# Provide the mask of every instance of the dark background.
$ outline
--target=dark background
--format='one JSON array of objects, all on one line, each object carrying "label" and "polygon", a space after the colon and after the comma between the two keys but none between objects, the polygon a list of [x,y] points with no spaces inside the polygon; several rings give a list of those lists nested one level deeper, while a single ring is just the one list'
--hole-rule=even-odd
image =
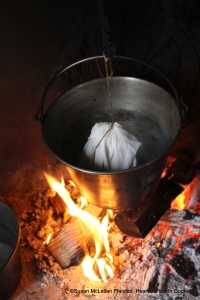
[{"label": "dark background", "polygon": [[[63,166],[51,155],[44,144],[41,133],[41,126],[34,119],[44,88],[51,77],[64,67],[73,62],[90,56],[102,54],[102,43],[97,4],[95,0],[56,1],[50,0],[37,1],[23,0],[17,1],[13,0],[9,1],[3,0],[0,4],[0,58],[0,195],[4,196],[17,193],[26,193],[42,187],[44,183],[43,170],[49,171],[53,173],[60,173]],[[181,153],[190,157],[192,163],[199,163],[199,122],[199,75],[200,31],[200,2],[193,0],[170,0],[166,1],[146,0],[132,0],[123,1],[109,0],[107,12],[110,24],[112,40],[116,47],[117,54],[132,57],[146,62],[162,71],[174,84],[188,108],[188,112],[184,121],[183,132],[172,154],[177,155]],[[52,91],[53,96],[56,91]]]}]

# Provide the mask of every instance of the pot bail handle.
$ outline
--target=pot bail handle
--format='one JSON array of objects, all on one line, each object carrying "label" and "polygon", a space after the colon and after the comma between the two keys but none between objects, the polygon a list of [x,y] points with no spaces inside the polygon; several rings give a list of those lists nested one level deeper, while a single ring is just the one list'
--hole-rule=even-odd
[{"label": "pot bail handle", "polygon": [[98,7],[100,19],[101,29],[102,36],[103,48],[104,55],[108,58],[109,58],[115,55],[116,49],[115,51],[115,46],[111,43],[110,34],[110,29],[107,16],[106,15],[106,8],[105,1],[107,0],[98,0]]},{"label": "pot bail handle", "polygon": [[46,97],[47,94],[49,90],[52,86],[55,81],[62,75],[66,72],[70,70],[72,68],[82,64],[82,63],[86,63],[93,60],[104,59],[104,56],[95,56],[93,57],[87,58],[74,63],[69,66],[68,66],[63,69],[56,75],[50,80],[45,89],[42,95],[41,100],[35,115],[34,117],[36,121],[38,121],[42,125],[45,119],[44,104]]}]

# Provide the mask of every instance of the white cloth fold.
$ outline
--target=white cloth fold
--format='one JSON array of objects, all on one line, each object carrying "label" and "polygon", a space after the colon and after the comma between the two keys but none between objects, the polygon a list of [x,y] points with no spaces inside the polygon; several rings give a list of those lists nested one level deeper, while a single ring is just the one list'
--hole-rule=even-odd
[{"label": "white cloth fold", "polygon": [[128,169],[136,166],[136,154],[141,144],[134,136],[122,128],[122,127],[119,123],[115,122],[111,130],[107,133],[103,139],[102,138],[109,129],[111,127],[111,123],[105,122],[97,123],[93,126],[87,142],[84,147],[79,159],[78,163],[78,167],[91,170],[100,171],[119,171]]}]

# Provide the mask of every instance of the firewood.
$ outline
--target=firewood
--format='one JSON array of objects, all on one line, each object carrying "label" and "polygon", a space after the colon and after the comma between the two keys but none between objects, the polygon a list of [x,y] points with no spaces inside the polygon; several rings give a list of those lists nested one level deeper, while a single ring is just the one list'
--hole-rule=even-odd
[{"label": "firewood", "polygon": [[58,215],[62,214],[66,211],[67,207],[64,201],[60,198],[58,194],[56,192],[55,196],[51,197],[49,197],[50,202],[54,209],[57,214]]},{"label": "firewood", "polygon": [[[88,245],[91,241],[90,233],[88,231],[85,227],[83,223],[76,217],[72,217],[62,228],[57,234],[50,242],[47,247],[49,251],[62,268],[66,268],[70,266],[74,266],[80,264],[85,255],[88,251]],[[94,216],[98,218],[102,215],[104,210],[91,204],[89,204],[84,210],[90,213]]]},{"label": "firewood", "polygon": [[183,191],[183,187],[173,181],[173,179],[162,178],[157,189],[154,195],[147,200],[140,208],[132,209],[127,210],[120,212],[116,215],[114,220],[119,229],[125,234],[131,236],[142,238],[144,238],[156,224],[165,212],[170,208],[171,204],[175,197],[176,197]]},{"label": "firewood", "polygon": [[[55,195],[49,197],[50,202],[53,207],[55,211],[58,215],[62,215],[67,210],[67,206],[57,193],[55,193]],[[102,213],[103,212],[102,208],[100,208],[91,204],[90,204],[86,206],[85,210],[91,214],[97,217],[99,217]],[[81,197],[81,196],[77,188],[75,187],[70,186],[70,184],[68,184],[67,187],[67,189],[70,193],[71,198],[75,201],[79,198]]]},{"label": "firewood", "polygon": [[182,184],[187,184],[191,182],[194,179],[195,175],[195,168],[194,166],[190,164],[190,162],[188,158],[184,156],[181,156],[176,159],[176,160],[172,165],[169,170],[168,173],[169,176],[172,175],[174,180],[174,181],[178,182]]},{"label": "firewood", "polygon": [[87,249],[85,242],[86,242],[86,237],[84,232],[80,221],[76,218],[71,218],[68,223],[66,223],[58,233],[50,242],[48,246],[48,249],[51,254],[56,260],[62,268],[66,268],[73,265],[78,265],[86,253]]},{"label": "firewood", "polygon": [[[170,207],[172,202],[184,189],[179,183],[191,181],[194,177],[194,171],[193,167],[189,165],[188,160],[185,158],[180,157],[173,163],[167,171],[165,177],[162,178],[159,183],[156,192],[148,199],[138,208],[134,208],[126,210],[120,212],[116,215],[114,220],[119,229],[125,234],[131,236],[142,238],[146,236]],[[187,169],[187,176],[183,174]]]}]

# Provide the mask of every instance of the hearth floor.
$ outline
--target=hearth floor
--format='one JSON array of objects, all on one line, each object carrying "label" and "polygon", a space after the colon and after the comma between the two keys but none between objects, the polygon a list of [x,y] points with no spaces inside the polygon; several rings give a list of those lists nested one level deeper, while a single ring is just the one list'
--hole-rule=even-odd
[{"label": "hearth floor", "polygon": [[[86,278],[83,274],[82,268],[78,266],[62,270],[55,261],[49,268],[39,262],[47,261],[47,265],[52,260],[48,256],[44,259],[45,255],[49,253],[46,249],[41,260],[36,260],[36,254],[39,254],[38,239],[37,230],[30,231],[27,226],[33,226],[36,204],[40,199],[47,199],[48,190],[47,189],[34,194],[30,194],[22,199],[33,204],[26,207],[26,210],[18,211],[19,220],[22,228],[20,246],[23,272],[21,281],[17,290],[10,300],[35,300],[39,299],[54,300],[62,300],[78,298],[84,300],[89,299],[93,300],[97,299],[120,300],[145,300],[149,299],[154,300],[195,300],[200,296],[194,296],[188,291],[196,286],[199,293],[198,275],[195,275],[194,282],[192,276],[194,269],[191,269],[191,262],[199,265],[199,256],[192,257],[195,251],[193,248],[194,241],[190,241],[190,236],[186,234],[186,238],[184,238],[187,268],[183,267],[183,271],[179,270],[179,265],[184,263],[177,261],[174,265],[164,253],[170,245],[176,245],[177,238],[168,236],[167,232],[162,230],[163,223],[169,232],[175,224],[176,237],[183,237],[185,232],[193,227],[189,222],[182,219],[182,215],[177,215],[175,211],[170,214],[167,212],[154,228],[154,232],[150,233],[144,240],[128,237],[119,232],[114,224],[111,223],[112,228],[109,240],[111,244],[112,253],[119,253],[114,257],[115,273],[114,278],[110,278],[107,282],[96,282]],[[3,199],[8,205],[13,206],[13,203],[20,204],[22,200],[16,197],[14,199],[8,197]],[[159,231],[165,240],[163,244],[163,248],[158,249],[156,244],[159,239]],[[194,223],[194,231],[199,235],[198,216]],[[159,285],[160,292],[156,293],[152,283],[155,279],[155,284]],[[170,269],[170,278],[165,272],[166,264]],[[38,208],[38,216],[35,220],[42,218],[41,213]],[[152,290],[148,293],[141,292],[147,288]],[[177,290],[181,291],[186,290],[186,292],[182,292],[181,297]],[[159,277],[156,279],[156,270],[159,272]],[[195,265],[195,269],[199,271],[199,267]],[[189,240],[188,245],[185,239]],[[50,206],[46,206],[48,211]],[[170,218],[172,221],[169,225]]]}]

